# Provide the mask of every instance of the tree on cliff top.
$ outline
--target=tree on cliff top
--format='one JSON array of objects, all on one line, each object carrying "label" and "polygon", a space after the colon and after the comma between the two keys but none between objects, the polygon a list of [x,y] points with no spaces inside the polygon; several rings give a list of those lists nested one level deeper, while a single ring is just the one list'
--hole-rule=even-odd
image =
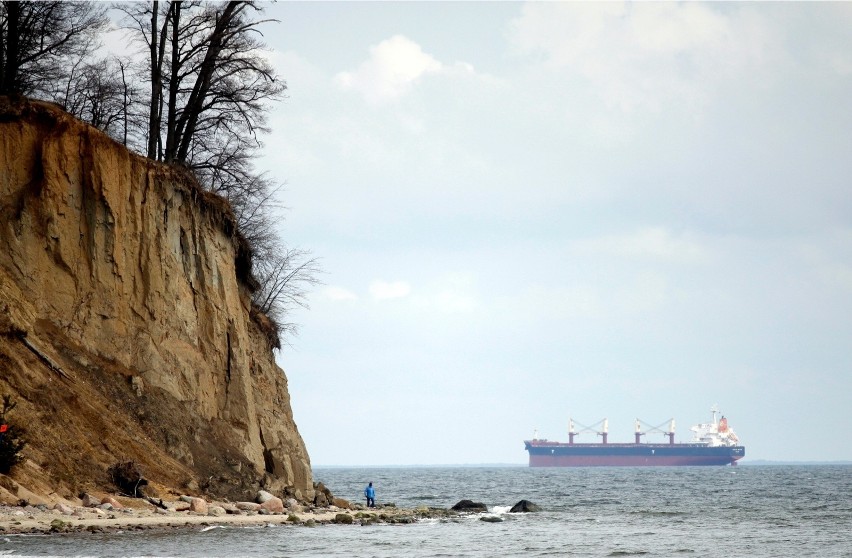
[{"label": "tree on cliff top", "polygon": [[254,275],[260,285],[253,295],[254,307],[273,321],[275,332],[270,338],[274,346],[280,346],[280,338],[295,333],[296,327],[285,318],[293,306],[305,306],[307,287],[318,283],[319,263],[306,251],[287,247],[275,231],[276,220],[270,215],[279,186],[268,176],[254,167],[261,146],[260,135],[267,132],[266,119],[269,103],[283,98],[287,86],[265,57],[259,26],[270,21],[256,18],[263,10],[253,1],[202,2],[194,1],[152,1],[117,5],[125,15],[124,24],[144,50],[145,66],[140,78],[148,83],[144,127],[135,134],[143,140],[138,147],[152,159],[186,166],[194,172],[204,187],[228,199],[236,217],[239,230],[251,248]]},{"label": "tree on cliff top", "polygon": [[305,306],[306,287],[318,283],[319,264],[307,251],[288,248],[277,234],[273,212],[278,184],[254,166],[262,144],[259,136],[265,132],[269,103],[283,98],[286,85],[265,57],[259,26],[270,21],[257,18],[263,11],[255,1],[157,1],[121,3],[114,7],[125,14],[124,23],[132,38],[143,47],[135,61],[113,57],[93,61],[90,56],[106,23],[103,8],[92,2],[17,2],[0,0],[0,94],[15,93],[51,99],[79,118],[86,120],[149,158],[189,168],[205,188],[228,199],[234,212],[238,229],[247,242],[252,271],[260,287],[252,294],[256,310],[267,315],[275,326],[274,346],[280,346],[280,338],[296,331],[284,318],[294,306]]},{"label": "tree on cliff top", "polygon": [[260,40],[259,26],[270,21],[252,18],[262,11],[253,1],[233,1],[213,3],[152,1],[118,6],[126,15],[125,22],[137,41],[145,47],[147,61],[144,79],[150,84],[144,152],[152,159],[185,165],[197,171],[211,190],[218,192],[235,188],[253,173],[251,162],[260,146],[259,133],[267,132],[265,120],[269,102],[282,98],[286,86],[263,55],[264,45]]},{"label": "tree on cliff top", "polygon": [[76,62],[94,50],[97,45],[96,37],[106,24],[105,9],[93,3],[83,3],[56,1],[13,1],[5,0],[0,3],[0,94],[42,95],[58,83],[63,82]]}]

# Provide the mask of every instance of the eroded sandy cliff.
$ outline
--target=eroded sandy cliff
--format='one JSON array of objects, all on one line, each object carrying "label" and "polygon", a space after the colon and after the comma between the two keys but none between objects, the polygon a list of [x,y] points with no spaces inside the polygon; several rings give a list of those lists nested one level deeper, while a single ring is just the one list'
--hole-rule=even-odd
[{"label": "eroded sandy cliff", "polygon": [[[309,458],[292,416],[286,377],[276,364],[263,332],[250,317],[250,301],[246,283],[247,267],[235,235],[232,215],[222,200],[201,191],[185,174],[134,155],[102,133],[43,103],[12,103],[0,98],[0,393],[12,393],[20,404],[10,417],[28,429],[27,463],[19,465],[12,476],[21,484],[69,497],[90,485],[107,485],[106,467],[120,460],[135,460],[149,479],[166,487],[201,490],[222,496],[242,497],[259,486],[309,499],[313,497]],[[7,499],[16,488],[4,487]]]}]

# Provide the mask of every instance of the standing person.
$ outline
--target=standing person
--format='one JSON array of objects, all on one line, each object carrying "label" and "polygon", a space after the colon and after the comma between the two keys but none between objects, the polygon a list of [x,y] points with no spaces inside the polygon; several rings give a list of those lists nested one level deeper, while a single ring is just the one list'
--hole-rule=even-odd
[{"label": "standing person", "polygon": [[375,507],[375,490],[373,487],[373,483],[369,482],[368,486],[364,489],[364,494],[367,500],[367,507]]}]

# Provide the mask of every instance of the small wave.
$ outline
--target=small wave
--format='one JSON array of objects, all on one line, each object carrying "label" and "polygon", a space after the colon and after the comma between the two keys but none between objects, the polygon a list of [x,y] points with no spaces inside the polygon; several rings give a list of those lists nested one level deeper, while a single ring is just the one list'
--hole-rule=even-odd
[{"label": "small wave", "polygon": [[636,511],[627,512],[635,515],[650,516],[674,516],[685,515],[684,512],[673,511],[663,510],[640,510]]},{"label": "small wave", "polygon": [[647,551],[637,551],[621,550],[611,552],[608,556],[624,556],[643,555],[650,553]]},{"label": "small wave", "polygon": [[224,526],[219,525],[215,525],[213,526],[209,526],[202,528],[200,532],[205,532],[210,531],[216,529],[224,529]]},{"label": "small wave", "polygon": [[499,514],[504,514],[509,513],[510,509],[511,511],[511,506],[493,506],[490,510],[491,513],[501,515]]},{"label": "small wave", "polygon": [[421,496],[416,496],[411,499],[415,500],[437,500],[441,497],[434,495],[419,495]]}]

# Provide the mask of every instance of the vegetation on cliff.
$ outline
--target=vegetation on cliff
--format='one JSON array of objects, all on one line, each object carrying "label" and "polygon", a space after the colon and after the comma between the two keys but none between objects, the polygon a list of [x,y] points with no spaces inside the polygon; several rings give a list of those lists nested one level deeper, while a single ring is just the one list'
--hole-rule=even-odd
[{"label": "vegetation on cliff", "polygon": [[287,86],[265,57],[259,27],[272,21],[257,18],[263,11],[254,1],[200,2],[159,1],[118,4],[129,41],[140,49],[135,56],[94,58],[95,48],[108,23],[106,10],[95,2],[4,1],[0,3],[0,94],[19,94],[54,101],[66,111],[99,128],[128,147],[151,159],[191,170],[204,189],[225,197],[233,210],[249,280],[258,324],[267,330],[270,343],[275,347],[298,329],[288,316],[294,306],[307,306],[307,289],[317,283],[321,268],[309,251],[287,246],[276,229],[273,214],[280,185],[255,166],[270,104],[282,98]]},{"label": "vegetation on cliff", "polygon": [[16,407],[17,403],[15,403],[10,395],[3,395],[2,408],[0,408],[0,473],[5,474],[9,473],[12,467],[18,464],[22,459],[21,452],[26,444],[23,437],[24,433],[20,427],[13,423],[9,423],[7,417],[8,413]]}]

